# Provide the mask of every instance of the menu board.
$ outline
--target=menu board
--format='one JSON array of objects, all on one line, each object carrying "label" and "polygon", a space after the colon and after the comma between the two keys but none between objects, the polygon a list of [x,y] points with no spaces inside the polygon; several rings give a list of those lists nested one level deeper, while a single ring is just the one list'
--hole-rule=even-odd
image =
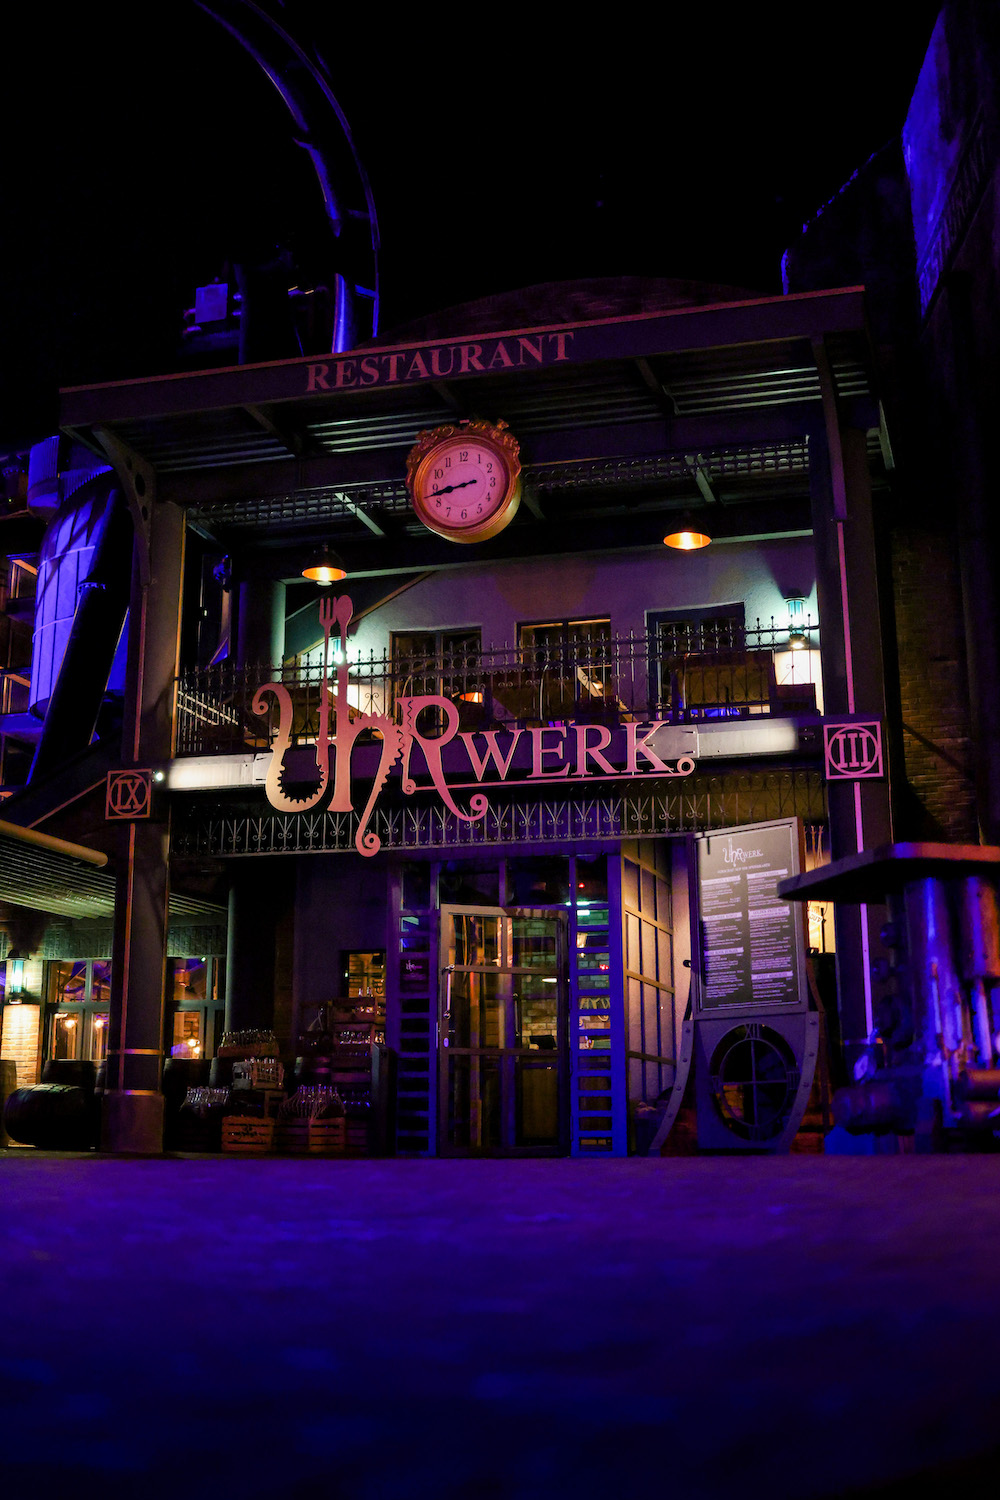
[{"label": "menu board", "polygon": [[777,882],[799,872],[799,822],[793,819],[721,831],[697,838],[701,985],[699,1007],[702,1012],[724,1008],[781,1007],[803,1003],[802,981],[804,974],[801,908],[778,897]]}]

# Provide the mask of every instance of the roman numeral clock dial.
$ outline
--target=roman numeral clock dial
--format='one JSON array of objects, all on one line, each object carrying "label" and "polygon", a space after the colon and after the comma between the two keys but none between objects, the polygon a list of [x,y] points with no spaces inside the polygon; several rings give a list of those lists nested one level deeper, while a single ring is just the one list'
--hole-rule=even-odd
[{"label": "roman numeral clock dial", "polygon": [[424,525],[437,534],[457,542],[472,543],[489,539],[505,527],[515,515],[520,499],[519,444],[503,422],[468,421],[456,426],[448,426],[421,432],[407,460],[407,482],[414,510]]}]

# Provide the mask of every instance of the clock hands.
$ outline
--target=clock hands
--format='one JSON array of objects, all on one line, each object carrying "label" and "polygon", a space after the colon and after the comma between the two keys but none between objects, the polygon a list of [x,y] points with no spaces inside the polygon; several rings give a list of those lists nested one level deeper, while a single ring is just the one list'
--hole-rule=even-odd
[{"label": "clock hands", "polygon": [[477,479],[473,479],[453,484],[444,486],[431,492],[432,497],[449,493],[453,491],[476,483]]}]

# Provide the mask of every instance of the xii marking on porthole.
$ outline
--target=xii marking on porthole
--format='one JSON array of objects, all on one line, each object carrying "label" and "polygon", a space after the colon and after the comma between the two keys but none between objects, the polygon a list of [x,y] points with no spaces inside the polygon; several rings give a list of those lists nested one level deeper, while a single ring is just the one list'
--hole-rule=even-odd
[{"label": "xii marking on porthole", "polygon": [[884,777],[884,766],[881,721],[854,721],[847,723],[828,722],[824,724],[825,775],[827,780],[850,779],[876,779]]},{"label": "xii marking on porthole", "polygon": [[153,774],[152,769],[132,769],[119,771],[109,771],[107,778],[106,805],[106,820],[142,820],[151,818],[152,804]]}]

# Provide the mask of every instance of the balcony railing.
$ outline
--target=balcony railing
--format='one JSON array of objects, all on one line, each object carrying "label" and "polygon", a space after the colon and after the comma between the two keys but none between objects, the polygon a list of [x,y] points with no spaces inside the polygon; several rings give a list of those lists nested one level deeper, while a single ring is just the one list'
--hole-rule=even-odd
[{"label": "balcony railing", "polygon": [[[615,725],[633,720],[661,720],[681,724],[782,715],[817,715],[822,709],[817,627],[807,620],[791,644],[788,631],[773,624],[745,628],[728,621],[662,626],[656,635],[474,649],[409,655],[349,653],[348,699],[352,713],[398,717],[398,699],[426,695],[444,696],[457,706],[460,730],[510,729],[575,721]],[[179,678],[177,754],[188,755],[268,749],[277,730],[278,708],[274,695],[267,695],[265,711],[256,715],[251,708],[255,692],[265,682],[281,682],[288,691],[293,706],[292,743],[309,743],[317,736],[323,680],[321,664],[241,667],[226,663]],[[327,671],[327,692],[331,702],[337,668],[331,659]]]}]

